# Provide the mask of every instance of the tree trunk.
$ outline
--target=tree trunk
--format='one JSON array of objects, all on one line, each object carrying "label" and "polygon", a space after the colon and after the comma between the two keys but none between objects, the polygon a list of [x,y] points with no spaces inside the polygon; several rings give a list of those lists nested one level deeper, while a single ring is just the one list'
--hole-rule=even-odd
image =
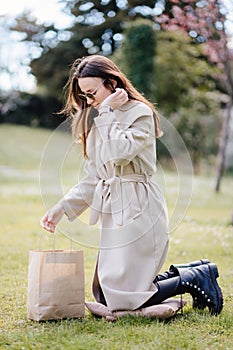
[{"label": "tree trunk", "polygon": [[230,129],[230,124],[232,108],[233,103],[232,96],[230,96],[230,100],[228,104],[226,114],[223,121],[221,135],[220,139],[219,148],[217,159],[217,169],[216,176],[215,191],[219,193],[221,181],[225,169],[226,151]]}]

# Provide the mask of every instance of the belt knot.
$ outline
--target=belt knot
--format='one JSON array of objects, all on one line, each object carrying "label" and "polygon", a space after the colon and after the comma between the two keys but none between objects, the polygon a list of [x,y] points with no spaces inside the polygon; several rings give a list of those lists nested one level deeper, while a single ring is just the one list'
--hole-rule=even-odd
[{"label": "belt knot", "polygon": [[131,175],[114,176],[109,178],[103,179],[103,178],[98,181],[94,194],[92,204],[91,214],[90,219],[90,225],[93,225],[97,223],[101,212],[102,212],[103,202],[108,195],[110,194],[111,207],[111,211],[114,222],[119,225],[123,225],[123,203],[122,205],[121,183],[128,182],[142,182],[146,184],[150,181],[151,175],[145,174],[129,174]]}]

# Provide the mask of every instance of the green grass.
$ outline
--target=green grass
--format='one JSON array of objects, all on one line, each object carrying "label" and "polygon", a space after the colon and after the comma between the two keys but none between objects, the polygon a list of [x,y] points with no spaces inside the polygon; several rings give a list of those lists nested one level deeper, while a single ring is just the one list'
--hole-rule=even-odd
[{"label": "green grass", "polygon": [[[57,133],[51,137],[51,131],[16,126],[0,125],[0,191],[1,207],[0,260],[0,349],[70,349],[112,349],[141,349],[179,350],[184,349],[201,350],[232,349],[233,325],[233,229],[229,223],[233,207],[233,178],[224,178],[221,193],[215,194],[213,190],[213,177],[198,176],[194,178],[194,185],[192,199],[186,215],[176,230],[172,232],[168,257],[164,269],[168,268],[171,263],[187,262],[201,258],[208,258],[218,264],[220,274],[219,283],[222,288],[225,302],[222,313],[217,317],[210,316],[208,310],[198,311],[192,309],[190,295],[183,297],[189,302],[180,315],[166,322],[142,318],[126,317],[122,318],[115,323],[109,323],[103,319],[96,319],[86,311],[85,319],[38,323],[26,320],[28,252],[33,249],[53,249],[53,237],[40,229],[39,221],[46,208],[59,198],[61,191],[65,192],[76,180],[80,165],[79,159],[81,152],[70,146],[71,139],[69,134]],[[90,247],[98,245],[98,231],[87,226],[88,212],[71,225],[64,221],[59,227],[81,244],[73,243],[73,249],[84,249],[85,263],[85,286],[86,300],[93,300],[91,292],[91,282],[98,249]],[[175,173],[166,173],[167,194],[170,212],[171,207]],[[70,241],[58,231],[56,238],[56,248],[70,249]],[[50,141],[42,158],[43,150],[50,137]],[[65,164],[59,163],[62,156]],[[65,160],[63,151],[67,150]],[[41,187],[39,181],[39,174],[41,178]]]}]

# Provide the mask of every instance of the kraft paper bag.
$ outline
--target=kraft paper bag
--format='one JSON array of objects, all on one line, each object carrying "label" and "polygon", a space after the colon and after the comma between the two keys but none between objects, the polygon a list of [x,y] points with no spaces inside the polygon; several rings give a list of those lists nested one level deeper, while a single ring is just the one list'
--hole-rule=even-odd
[{"label": "kraft paper bag", "polygon": [[67,318],[75,318],[84,317],[84,272],[83,251],[63,250],[52,250],[48,251],[30,251],[29,256],[28,283],[28,292],[27,315],[28,319],[39,321],[48,320],[53,320]]}]

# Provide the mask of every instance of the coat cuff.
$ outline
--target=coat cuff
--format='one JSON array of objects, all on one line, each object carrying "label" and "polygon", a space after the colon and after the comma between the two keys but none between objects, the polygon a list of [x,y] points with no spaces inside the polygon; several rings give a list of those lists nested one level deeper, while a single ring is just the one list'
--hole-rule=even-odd
[{"label": "coat cuff", "polygon": [[70,206],[68,201],[65,200],[67,199],[63,199],[59,201],[61,202],[60,203],[65,213],[65,214],[69,220],[70,221],[72,222],[73,221],[80,215],[81,215],[84,210],[82,209],[81,209],[77,212],[74,211],[71,206]]},{"label": "coat cuff", "polygon": [[107,105],[100,107],[99,110],[99,114],[100,116],[105,113],[108,113],[113,112],[113,108],[111,106]]}]

